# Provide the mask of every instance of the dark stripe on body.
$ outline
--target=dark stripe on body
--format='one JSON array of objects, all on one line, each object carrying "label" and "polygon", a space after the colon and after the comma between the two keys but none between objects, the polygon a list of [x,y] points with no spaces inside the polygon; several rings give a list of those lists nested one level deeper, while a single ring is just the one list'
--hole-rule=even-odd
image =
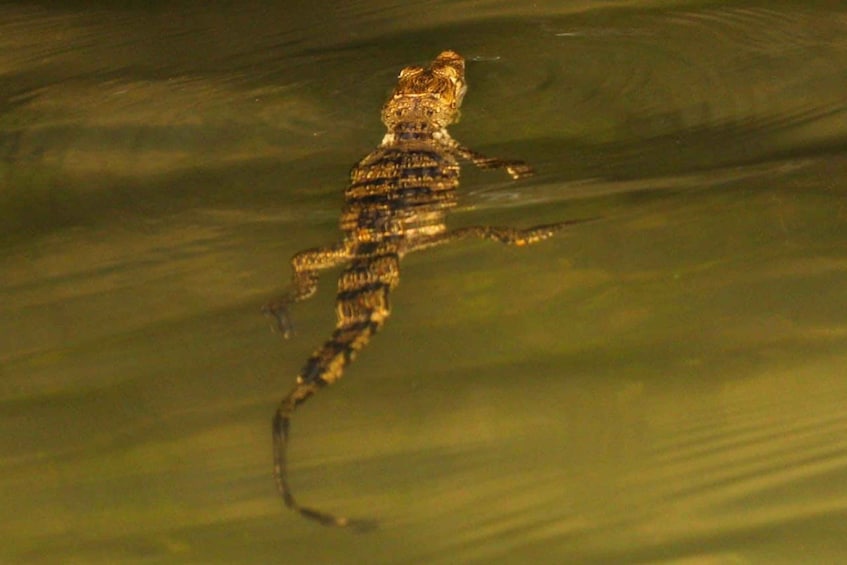
[{"label": "dark stripe on body", "polygon": [[345,366],[351,362],[359,350],[366,345],[372,335],[376,333],[382,324],[382,320],[372,320],[368,319],[353,322],[337,328],[329,339],[317,350],[311,355],[300,372],[300,378],[304,383],[324,386],[337,380],[341,375]]}]

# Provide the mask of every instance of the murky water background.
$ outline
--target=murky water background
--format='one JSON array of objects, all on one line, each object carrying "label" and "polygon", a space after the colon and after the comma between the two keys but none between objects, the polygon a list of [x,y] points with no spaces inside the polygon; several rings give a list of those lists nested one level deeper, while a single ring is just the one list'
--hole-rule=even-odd
[{"label": "murky water background", "polygon": [[[840,562],[847,554],[847,43],[847,9],[835,2],[586,2],[535,2],[523,8],[500,2],[204,3],[65,3],[13,2],[0,5],[0,534],[3,563],[767,563]],[[389,322],[338,384],[314,399],[295,417],[292,480],[301,500],[338,513],[379,517],[381,529],[362,537],[315,526],[282,509],[270,476],[270,416],[306,357],[333,327],[334,273],[325,276],[319,296],[294,310],[299,334],[287,343],[271,333],[258,308],[286,285],[291,253],[333,240],[348,168],[382,138],[377,113],[401,66],[427,60],[448,47],[469,57],[469,91],[456,139],[487,154],[528,159],[539,176],[514,184],[500,174],[464,169],[463,204],[449,224],[532,224],[600,215],[603,219],[526,250],[471,241],[407,258]]]}]

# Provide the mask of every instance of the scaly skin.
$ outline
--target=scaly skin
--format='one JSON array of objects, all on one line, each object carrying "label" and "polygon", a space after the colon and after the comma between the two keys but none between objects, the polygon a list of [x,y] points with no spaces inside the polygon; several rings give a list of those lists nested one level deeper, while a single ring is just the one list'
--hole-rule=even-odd
[{"label": "scaly skin", "polygon": [[562,228],[582,220],[537,226],[522,230],[506,227],[475,226],[447,231],[444,215],[456,204],[456,192],[459,182],[459,157],[485,169],[504,168],[514,180],[532,174],[532,169],[523,162],[484,157],[452,139],[445,128],[456,121],[466,89],[464,58],[452,51],[443,51],[428,67],[410,66],[401,70],[396,88],[382,109],[382,119],[388,130],[381,144],[352,168],[340,222],[342,238],[332,246],[304,250],[292,257],[293,280],[286,294],[263,307],[285,338],[292,332],[287,307],[315,294],[319,271],[347,264],[339,279],[336,305],[337,321],[335,332],[306,361],[291,392],[282,400],[273,418],[274,472],[278,489],[288,507],[323,524],[366,529],[375,525],[372,521],[348,519],[298,505],[293,496],[287,479],[287,450],[290,418],[297,407],[324,386],[340,379],[346,366],[382,326],[390,313],[389,294],[398,285],[400,260],[405,254],[471,236],[480,237],[520,246],[546,239]]}]

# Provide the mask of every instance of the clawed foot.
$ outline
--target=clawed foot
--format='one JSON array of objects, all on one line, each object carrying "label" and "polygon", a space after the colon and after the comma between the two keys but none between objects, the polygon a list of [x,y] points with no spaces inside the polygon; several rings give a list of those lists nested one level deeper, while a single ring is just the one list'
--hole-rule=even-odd
[{"label": "clawed foot", "polygon": [[273,331],[280,333],[284,339],[288,339],[295,332],[289,315],[287,306],[283,303],[277,303],[273,302],[267,304],[262,307],[262,313],[267,317],[272,319],[271,327]]},{"label": "clawed foot", "polygon": [[505,169],[511,178],[515,180],[528,177],[534,174],[533,168],[524,162],[517,160],[507,160],[496,158],[492,158],[479,156],[473,160],[474,164],[481,169],[496,169],[501,168]]},{"label": "clawed foot", "polygon": [[521,161],[517,161],[513,162],[510,162],[505,165],[506,170],[511,177],[511,178],[515,180],[528,177],[533,175],[534,171],[532,167]]}]

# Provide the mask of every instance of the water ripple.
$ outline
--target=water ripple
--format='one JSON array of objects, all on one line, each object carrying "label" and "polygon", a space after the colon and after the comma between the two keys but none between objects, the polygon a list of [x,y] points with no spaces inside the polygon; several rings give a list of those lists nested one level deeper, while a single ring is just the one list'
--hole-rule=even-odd
[{"label": "water ripple", "polygon": [[[555,122],[547,124],[548,130],[558,130],[564,138],[586,144],[586,155],[599,154],[606,145],[611,153],[602,157],[620,170],[622,164],[632,175],[643,169],[642,163],[678,162],[677,168],[707,168],[842,151],[847,141],[847,103],[842,93],[847,89],[847,18],[805,9],[763,9],[719,8],[697,11],[669,11],[614,18],[596,25],[588,18],[581,25],[573,20],[557,25],[545,24],[544,30],[557,40],[563,52],[555,54],[561,65],[536,79],[537,114]],[[566,162],[570,170],[578,171],[579,163]]]}]

